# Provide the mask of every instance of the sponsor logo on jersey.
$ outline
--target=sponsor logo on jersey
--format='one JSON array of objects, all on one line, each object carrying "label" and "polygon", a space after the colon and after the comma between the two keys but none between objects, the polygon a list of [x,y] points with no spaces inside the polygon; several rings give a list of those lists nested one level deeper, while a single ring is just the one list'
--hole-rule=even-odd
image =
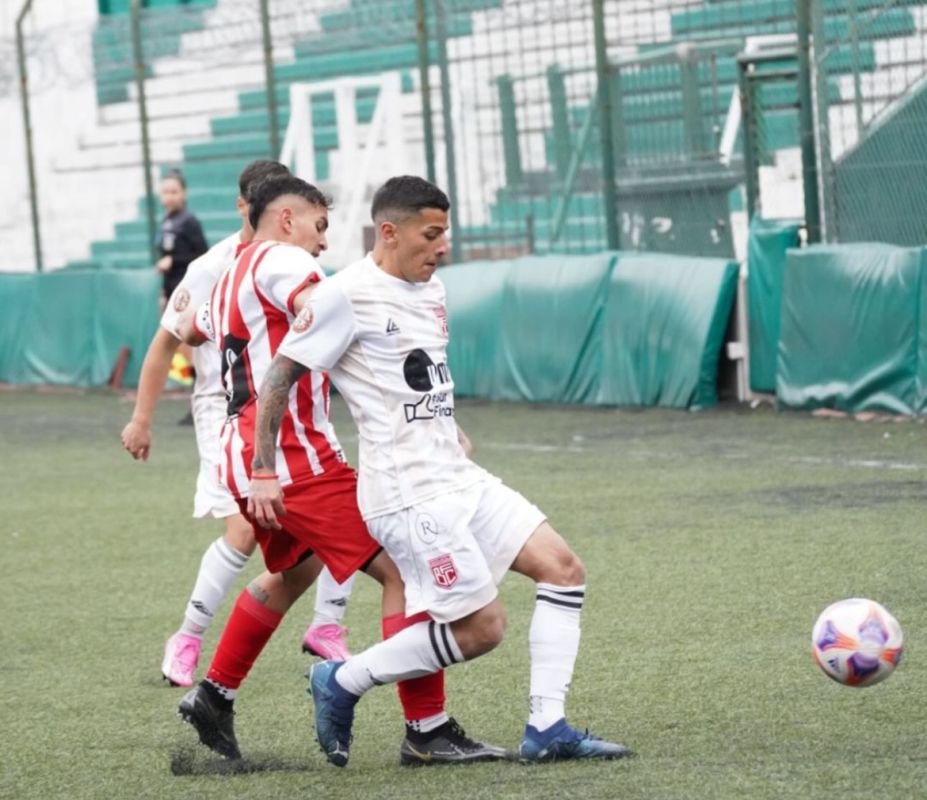
[{"label": "sponsor logo on jersey", "polygon": [[457,581],[458,575],[455,565],[450,554],[443,554],[428,561],[429,568],[431,569],[434,579],[436,585],[442,588],[447,589],[451,588]]},{"label": "sponsor logo on jersey", "polygon": [[173,296],[173,309],[177,312],[183,312],[189,305],[191,297],[187,289],[178,287]]},{"label": "sponsor logo on jersey", "polygon": [[314,320],[314,315],[310,306],[305,306],[299,313],[292,323],[291,328],[293,332],[300,334],[308,330],[311,326]]},{"label": "sponsor logo on jersey", "polygon": [[403,367],[405,380],[408,386],[415,391],[424,393],[417,402],[404,404],[404,411],[407,422],[433,419],[437,417],[454,417],[453,399],[449,389],[452,385],[449,369],[444,362],[435,364],[424,350],[416,349],[410,352],[406,358]]},{"label": "sponsor logo on jersey", "polygon": [[386,335],[391,335],[401,332],[399,327],[392,318],[389,318],[386,327],[385,331]]}]

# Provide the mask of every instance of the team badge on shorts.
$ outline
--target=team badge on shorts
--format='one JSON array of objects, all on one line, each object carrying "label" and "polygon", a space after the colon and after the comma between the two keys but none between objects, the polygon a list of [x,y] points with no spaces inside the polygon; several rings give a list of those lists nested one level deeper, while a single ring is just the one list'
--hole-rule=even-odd
[{"label": "team badge on shorts", "polygon": [[176,312],[183,312],[189,304],[191,298],[189,292],[184,288],[180,288],[174,293],[173,300],[173,307]]},{"label": "team badge on shorts", "polygon": [[292,323],[291,329],[296,333],[302,333],[308,330],[311,326],[314,320],[314,315],[311,307],[305,306],[299,313]]},{"label": "team badge on shorts", "polygon": [[442,588],[447,589],[451,588],[456,582],[458,577],[457,571],[450,554],[444,554],[428,561],[428,564],[433,574],[436,585]]}]

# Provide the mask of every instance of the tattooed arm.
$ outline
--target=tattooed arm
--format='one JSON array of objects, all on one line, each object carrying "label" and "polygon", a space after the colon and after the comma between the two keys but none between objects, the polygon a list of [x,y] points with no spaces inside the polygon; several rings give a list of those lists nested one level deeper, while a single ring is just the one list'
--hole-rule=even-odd
[{"label": "tattooed arm", "polygon": [[255,428],[254,455],[252,462],[252,479],[248,504],[248,513],[263,528],[281,529],[277,516],[285,514],[282,489],[274,473],[276,461],[277,438],[288,401],[290,388],[307,370],[304,366],[278,353],[272,361],[259,390]]}]

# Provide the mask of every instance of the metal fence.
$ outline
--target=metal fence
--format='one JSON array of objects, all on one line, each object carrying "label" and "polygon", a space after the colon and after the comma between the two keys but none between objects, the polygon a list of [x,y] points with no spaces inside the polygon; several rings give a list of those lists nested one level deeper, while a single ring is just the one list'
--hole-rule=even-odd
[{"label": "metal fence", "polygon": [[846,15],[838,25],[826,17],[828,2],[814,0],[812,17],[816,44],[813,57],[825,236],[830,241],[880,241],[903,245],[927,244],[927,141],[923,134],[927,120],[927,7],[922,3],[887,0],[880,2],[846,0]]},{"label": "metal fence", "polygon": [[[235,229],[235,177],[251,158],[280,156],[335,197],[334,231],[342,231],[329,263],[335,266],[363,250],[366,235],[363,209],[374,185],[390,174],[407,170],[432,177],[452,195],[454,259],[459,260],[554,252],[589,252],[616,247],[729,257],[742,252],[749,210],[772,216],[802,217],[806,199],[820,202],[828,239],[872,238],[909,243],[927,241],[919,190],[901,191],[927,164],[927,147],[918,133],[925,58],[925,2],[901,0],[377,0],[190,0],[173,8],[158,4],[127,13],[59,25],[30,26],[30,16],[46,11],[52,0],[26,1],[29,12],[20,28],[27,97],[39,110],[31,130],[38,176],[28,194],[36,203],[36,244],[58,247],[47,262],[149,266],[153,204],[147,205],[160,169],[180,166],[190,181],[190,201],[212,240]],[[52,96],[69,91],[91,107],[64,163]],[[809,11],[816,128],[802,129],[800,8]],[[89,180],[100,192],[93,208],[75,208],[68,181]],[[19,81],[7,58],[0,72],[0,104],[15,96]],[[76,232],[68,235],[61,197],[69,198]],[[0,39],[0,51],[15,53],[15,38]],[[870,213],[873,198],[884,191],[878,214]],[[805,178],[821,182],[804,195]]]}]

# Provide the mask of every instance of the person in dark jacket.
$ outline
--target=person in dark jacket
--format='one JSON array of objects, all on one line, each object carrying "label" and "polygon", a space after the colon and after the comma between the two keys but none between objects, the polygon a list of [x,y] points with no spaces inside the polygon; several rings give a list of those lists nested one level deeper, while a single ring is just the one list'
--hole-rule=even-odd
[{"label": "person in dark jacket", "polygon": [[156,266],[162,276],[162,308],[184,276],[190,263],[209,249],[199,221],[186,207],[186,182],[180,170],[171,170],[162,180],[160,186],[160,199],[165,211],[156,245],[160,256]]}]

